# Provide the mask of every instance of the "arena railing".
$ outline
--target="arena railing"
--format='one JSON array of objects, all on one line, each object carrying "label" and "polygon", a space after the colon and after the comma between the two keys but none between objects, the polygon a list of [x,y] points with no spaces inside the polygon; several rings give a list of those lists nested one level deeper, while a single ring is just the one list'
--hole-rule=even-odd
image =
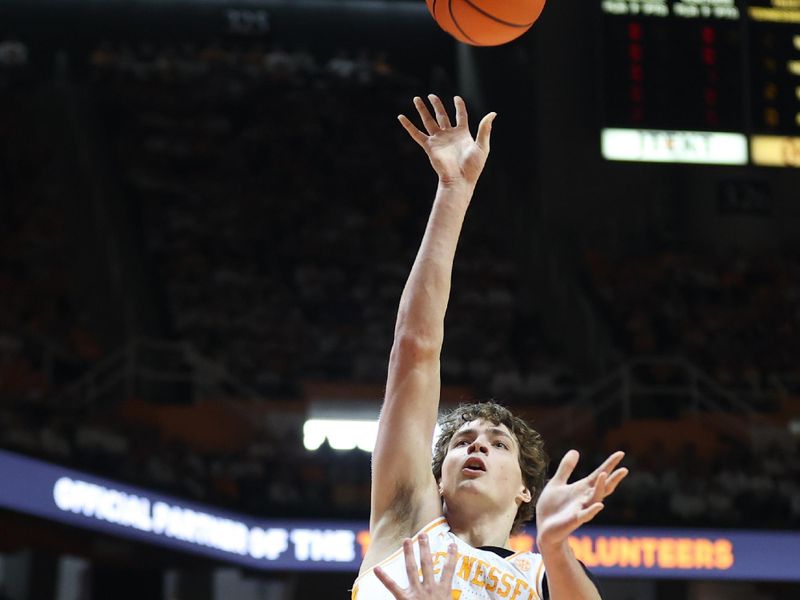
[{"label": "arena railing", "polygon": [[[771,430],[776,427],[756,406],[767,406],[774,403],[775,395],[772,391],[745,391],[726,389],[700,368],[680,356],[652,356],[628,360],[590,385],[571,391],[571,397],[563,405],[564,409],[539,420],[539,427],[544,430],[558,432],[568,435],[592,422],[602,422],[607,429],[633,419],[651,417],[666,419],[677,417],[684,411],[692,414],[713,413],[720,423],[742,433],[755,424]],[[648,373],[655,378],[657,373],[669,373],[672,381],[665,383],[645,379]]]},{"label": "arena railing", "polygon": [[224,365],[205,358],[188,342],[164,341],[136,338],[97,364],[83,376],[56,394],[51,401],[57,405],[84,409],[113,404],[129,398],[137,397],[168,403],[188,403],[210,394],[223,394],[241,398],[260,399],[259,393],[230,374]]}]

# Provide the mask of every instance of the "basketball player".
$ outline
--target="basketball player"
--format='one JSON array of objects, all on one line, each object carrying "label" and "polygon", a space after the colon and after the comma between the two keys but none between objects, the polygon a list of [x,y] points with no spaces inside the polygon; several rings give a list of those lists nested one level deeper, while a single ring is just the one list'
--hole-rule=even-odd
[{"label": "basketball player", "polygon": [[[617,467],[624,453],[614,453],[589,476],[570,484],[568,479],[578,462],[578,453],[572,449],[562,458],[554,478],[544,487],[546,460],[540,435],[497,403],[485,403],[463,406],[446,416],[434,453],[430,447],[437,418],[440,388],[440,355],[455,252],[462,225],[475,187],[489,153],[491,127],[496,114],[490,113],[481,120],[475,140],[469,132],[466,106],[461,98],[455,97],[456,119],[453,125],[439,97],[429,95],[434,116],[419,96],[413,99],[425,133],[402,115],[398,119],[407,132],[425,151],[440,180],[422,242],[400,300],[386,390],[373,457],[370,529],[371,541],[352,591],[352,600],[437,599],[441,589],[414,589],[418,570],[405,567],[405,555],[412,551],[423,575],[438,575],[445,565],[449,547],[455,544],[456,564],[450,584],[452,598],[460,600],[507,598],[511,600],[597,600],[601,597],[592,579],[570,550],[567,539],[573,531],[596,516],[604,506],[602,502],[627,474],[627,469]],[[532,516],[536,505],[538,553],[510,551],[510,534]]]}]

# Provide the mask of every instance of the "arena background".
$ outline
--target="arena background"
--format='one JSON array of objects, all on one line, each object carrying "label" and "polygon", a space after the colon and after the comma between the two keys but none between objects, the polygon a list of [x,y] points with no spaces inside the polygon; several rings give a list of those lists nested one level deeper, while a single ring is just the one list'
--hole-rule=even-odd
[{"label": "arena background", "polygon": [[[395,122],[416,94],[464,95],[473,121],[489,109],[498,112],[491,157],[467,219],[456,262],[443,357],[443,405],[492,397],[530,418],[545,436],[551,457],[578,447],[589,465],[611,448],[625,448],[631,474],[596,521],[573,539],[576,552],[601,577],[606,599],[788,599],[800,596],[800,398],[800,253],[800,180],[794,148],[800,128],[797,12],[787,8],[766,34],[744,18],[771,2],[730,2],[743,16],[700,21],[696,53],[691,31],[666,19],[663,32],[629,11],[680,2],[551,0],[533,30],[509,46],[476,49],[457,44],[437,28],[421,1],[3,0],[0,7],[0,599],[346,599],[367,537],[370,429],[379,408],[397,301],[421,235],[436,183],[426,159]],[[676,131],[697,118],[663,100],[675,98],[750,140],[769,133],[788,144],[780,166],[763,166],[755,153],[739,165],[694,164],[697,139]],[[603,159],[601,131],[618,125],[623,112],[657,137],[663,162]],[[635,91],[637,64],[661,52],[657,83]],[[779,48],[763,56],[757,43],[770,38]],[[530,547],[536,534],[531,529],[513,543]],[[614,76],[621,61],[633,84]],[[699,78],[705,77],[696,100],[688,92]],[[761,66],[776,80],[758,79]]]}]

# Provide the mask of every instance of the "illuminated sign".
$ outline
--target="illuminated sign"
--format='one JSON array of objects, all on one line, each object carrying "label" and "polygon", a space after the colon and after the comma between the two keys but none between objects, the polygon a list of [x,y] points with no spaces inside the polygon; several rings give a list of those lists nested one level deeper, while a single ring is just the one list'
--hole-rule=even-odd
[{"label": "illuminated sign", "polygon": [[800,6],[777,7],[773,6],[769,7],[753,6],[748,9],[749,16],[755,21],[761,21],[775,23],[800,23]]},{"label": "illuminated sign", "polygon": [[[97,477],[0,450],[0,507],[87,529],[262,570],[298,570],[356,572],[370,541],[367,525],[363,522],[266,520],[206,506]],[[583,528],[569,540],[575,555],[599,576],[618,577],[728,579],[800,581],[796,560],[800,553],[800,532],[659,529],[655,528]],[[535,549],[535,532],[530,530],[511,539],[513,550],[524,551]]]},{"label": "illuminated sign", "polygon": [[341,450],[349,450],[357,447],[368,452],[372,452],[377,438],[378,420],[315,419],[308,419],[303,426],[304,445],[307,450],[317,450],[327,438],[330,448]]},{"label": "illuminated sign", "polygon": [[651,569],[706,570],[727,571],[733,567],[735,560],[732,540],[726,535],[719,537],[698,537],[694,534],[690,537],[660,536],[631,536],[577,535],[570,538],[570,544],[577,557],[589,567],[625,568],[629,567]]},{"label": "illuminated sign", "polygon": [[758,136],[753,136],[751,141],[752,157],[753,163],[757,165],[768,166],[777,166],[800,167],[800,137]]},{"label": "illuminated sign", "polygon": [[355,535],[365,527],[360,523],[336,523],[268,521],[180,499],[0,450],[0,479],[6,483],[0,487],[0,507],[107,534],[167,547],[177,551],[194,553],[252,568],[271,570],[356,570],[361,560]]},{"label": "illuminated sign", "polygon": [[603,0],[602,5],[603,12],[616,15],[639,15],[665,17],[669,15],[669,7],[666,0]]},{"label": "illuminated sign", "polygon": [[[310,418],[303,425],[303,441],[305,449],[316,452],[326,440],[331,448],[337,450],[351,450],[357,448],[370,453],[374,451],[378,433],[378,418],[368,419]],[[433,447],[441,432],[441,427],[437,422],[431,443]]]},{"label": "illuminated sign", "polygon": [[748,160],[747,139],[743,134],[729,133],[655,130],[621,129],[609,128],[602,131],[602,154],[608,160],[737,165],[746,165]]}]

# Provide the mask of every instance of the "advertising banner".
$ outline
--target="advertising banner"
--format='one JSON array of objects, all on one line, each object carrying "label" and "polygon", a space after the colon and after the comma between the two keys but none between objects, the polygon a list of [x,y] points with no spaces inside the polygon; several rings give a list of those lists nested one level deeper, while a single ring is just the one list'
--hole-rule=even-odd
[{"label": "advertising banner", "polygon": [[[193,553],[251,568],[285,571],[357,571],[370,540],[366,522],[273,520],[257,518],[188,501],[0,450],[0,507],[89,530],[171,548],[176,551]],[[569,539],[576,556],[600,577],[622,577],[800,581],[797,559],[800,554],[800,532],[615,527],[603,528],[586,526]],[[535,550],[535,533],[532,529],[510,540],[515,550]]]}]

